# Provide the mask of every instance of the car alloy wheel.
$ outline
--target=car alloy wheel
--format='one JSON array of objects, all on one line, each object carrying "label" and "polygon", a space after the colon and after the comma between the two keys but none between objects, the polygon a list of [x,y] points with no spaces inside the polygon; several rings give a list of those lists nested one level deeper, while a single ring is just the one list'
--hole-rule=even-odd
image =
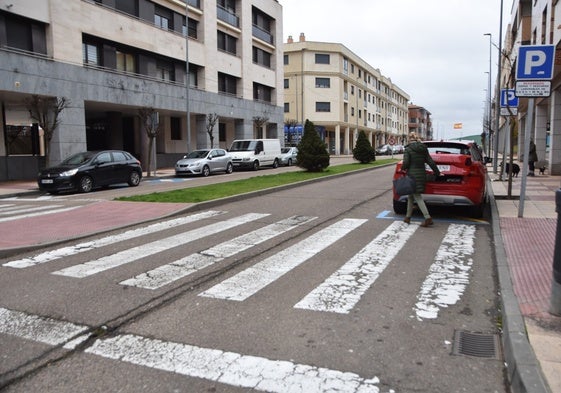
[{"label": "car alloy wheel", "polygon": [[129,186],[138,186],[140,182],[140,177],[139,173],[133,170],[131,173],[130,173],[128,182]]},{"label": "car alloy wheel", "polygon": [[210,169],[209,167],[205,165],[202,170],[202,174],[204,177],[208,177],[210,174]]},{"label": "car alloy wheel", "polygon": [[79,183],[79,191],[83,193],[87,193],[93,190],[93,179],[89,176],[84,176],[80,178]]}]

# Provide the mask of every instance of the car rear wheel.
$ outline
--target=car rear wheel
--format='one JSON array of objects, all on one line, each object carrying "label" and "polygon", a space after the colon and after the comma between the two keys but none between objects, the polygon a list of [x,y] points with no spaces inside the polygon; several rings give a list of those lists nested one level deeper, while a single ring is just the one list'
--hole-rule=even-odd
[{"label": "car rear wheel", "polygon": [[275,159],[273,163],[273,168],[278,168],[279,164],[277,159]]},{"label": "car rear wheel", "polygon": [[232,163],[228,163],[226,168],[226,172],[227,174],[231,174],[233,171],[233,165]]},{"label": "car rear wheel", "polygon": [[407,205],[406,202],[396,201],[398,200],[393,200],[393,208],[395,213],[398,214],[406,214]]},{"label": "car rear wheel", "polygon": [[208,177],[210,174],[210,168],[206,165],[205,165],[202,170],[202,174],[204,177]]},{"label": "car rear wheel", "polygon": [[89,176],[84,176],[80,178],[78,188],[80,192],[85,193],[91,192],[93,188],[93,179]]},{"label": "car rear wheel", "polygon": [[140,182],[140,176],[138,172],[134,171],[132,171],[129,176],[128,183],[129,186],[138,186]]}]

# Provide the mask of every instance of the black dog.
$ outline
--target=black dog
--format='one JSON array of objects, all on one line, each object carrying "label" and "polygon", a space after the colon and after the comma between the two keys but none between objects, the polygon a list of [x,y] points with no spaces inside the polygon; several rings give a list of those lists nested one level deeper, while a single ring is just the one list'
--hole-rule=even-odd
[{"label": "black dog", "polygon": [[538,168],[539,169],[539,173],[540,175],[544,175],[545,173],[546,167],[545,165]]},{"label": "black dog", "polygon": [[[514,163],[513,162],[513,166],[512,175],[517,178],[520,171],[520,167],[518,164]],[[510,172],[510,167],[509,163],[505,163],[505,171],[508,175]]]}]

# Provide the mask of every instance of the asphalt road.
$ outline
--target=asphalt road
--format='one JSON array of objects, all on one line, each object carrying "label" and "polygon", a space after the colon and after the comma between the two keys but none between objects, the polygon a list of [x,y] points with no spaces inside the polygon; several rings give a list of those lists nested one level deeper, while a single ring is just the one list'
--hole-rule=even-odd
[{"label": "asphalt road", "polygon": [[[0,333],[0,382],[8,381],[7,392],[108,392],[168,392],[315,391],[448,392],[505,392],[502,357],[454,355],[456,333],[484,333],[487,338],[496,333],[497,297],[490,228],[485,222],[475,222],[445,211],[436,212],[434,228],[419,228],[420,218],[408,226],[392,214],[389,181],[393,166],[359,173],[232,202],[180,217],[162,229],[144,225],[92,238],[92,248],[72,249],[77,241],[45,250],[44,262],[23,268],[8,266],[38,255],[38,251],[4,259],[0,280],[1,316],[10,313],[12,333]],[[119,238],[133,230],[138,231],[124,240]],[[46,261],[54,252],[62,257]]]}]

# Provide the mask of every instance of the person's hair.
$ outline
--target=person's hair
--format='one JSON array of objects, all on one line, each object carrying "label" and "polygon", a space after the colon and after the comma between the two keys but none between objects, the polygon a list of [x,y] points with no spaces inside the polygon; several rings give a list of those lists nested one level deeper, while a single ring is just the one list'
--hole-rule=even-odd
[{"label": "person's hair", "polygon": [[419,139],[416,133],[414,132],[410,132],[408,138],[410,142],[411,142],[419,140]]}]

